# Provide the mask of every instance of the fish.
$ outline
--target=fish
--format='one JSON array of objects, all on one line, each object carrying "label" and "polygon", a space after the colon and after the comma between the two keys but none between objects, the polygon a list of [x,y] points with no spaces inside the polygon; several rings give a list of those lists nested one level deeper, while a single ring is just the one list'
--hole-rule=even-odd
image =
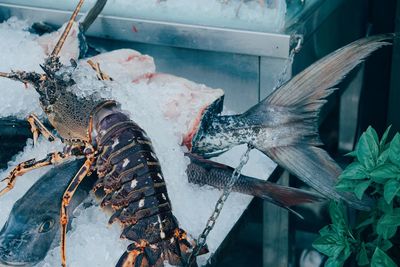
[{"label": "fish", "polygon": [[245,112],[237,115],[221,115],[223,98],[217,99],[202,111],[192,128],[185,136],[184,141],[190,152],[207,158],[219,155],[237,145],[244,144],[249,144],[270,158],[279,165],[312,187],[323,195],[338,201],[343,200],[355,209],[369,210],[372,204],[372,200],[367,198],[360,200],[352,193],[346,192],[338,192],[335,188],[338,178],[342,171],[338,165],[321,146],[318,130],[318,121],[320,110],[327,101],[326,98],[336,90],[335,86],[353,69],[362,62],[370,54],[381,47],[390,45],[394,34],[384,34],[364,38],[356,41],[335,51],[314,63],[285,83],[274,91],[262,101]]},{"label": "fish", "polygon": [[[50,249],[59,243],[60,234],[60,226],[58,222],[61,198],[70,181],[83,163],[84,159],[76,159],[57,165],[41,177],[14,205],[7,221],[0,232],[0,265],[11,266],[32,266],[44,259]],[[324,200],[321,196],[307,191],[278,185],[255,178],[241,175],[238,181],[233,187],[233,191],[262,198],[286,209],[301,217],[302,216],[288,207],[299,204]],[[190,183],[201,185],[208,185],[220,189],[226,185],[233,169],[228,166],[188,154],[191,161],[186,171]],[[87,197],[97,179],[95,172],[89,179],[85,180],[78,190],[69,209],[70,215]],[[69,222],[73,221],[73,216]]]},{"label": "fish", "polygon": [[[51,248],[59,244],[60,235],[59,224],[60,207],[63,193],[76,172],[80,168],[85,159],[76,159],[55,166],[46,173],[15,203],[5,224],[0,232],[0,266],[32,266],[43,259]],[[95,181],[94,175],[84,181],[79,188],[73,199],[68,211],[71,216],[76,207],[81,204],[88,195]]]},{"label": "fish", "polygon": [[[292,209],[290,207],[295,205],[318,202],[326,200],[324,197],[316,193],[287,186],[283,186],[256,178],[240,174],[239,178],[233,186],[232,191],[253,196],[267,201],[288,210],[299,217],[303,219],[301,215]],[[189,182],[202,186],[207,185],[223,190],[230,180],[234,171],[232,167],[206,159],[194,154],[186,153],[185,155],[190,158],[190,163],[186,170]],[[282,174],[282,170],[277,172]]]},{"label": "fish", "polygon": [[[234,115],[220,115],[224,112],[224,93],[222,89],[208,87],[202,84],[198,84],[183,78],[168,74],[155,72],[147,72],[133,79],[129,74],[129,70],[119,72],[119,78],[125,80],[127,76],[133,85],[131,89],[135,90],[135,84],[146,83],[156,95],[160,95],[160,107],[163,111],[165,117],[170,120],[176,130],[176,134],[182,136],[182,145],[187,147],[190,153],[196,154],[206,158],[211,158],[221,154],[240,144],[250,144],[324,196],[337,201],[343,200],[354,208],[362,210],[369,210],[373,201],[367,197],[361,200],[357,199],[354,194],[347,192],[338,192],[335,188],[338,177],[342,170],[326,151],[319,147],[322,143],[319,138],[318,129],[318,122],[320,110],[327,101],[326,98],[336,90],[335,86],[343,80],[349,72],[366,59],[373,52],[383,46],[391,45],[394,34],[384,34],[364,38],[356,41],[331,53],[310,66],[281,86],[265,99],[242,114]],[[112,71],[112,64],[103,68],[107,73]],[[170,90],[165,92],[165,86]]]}]

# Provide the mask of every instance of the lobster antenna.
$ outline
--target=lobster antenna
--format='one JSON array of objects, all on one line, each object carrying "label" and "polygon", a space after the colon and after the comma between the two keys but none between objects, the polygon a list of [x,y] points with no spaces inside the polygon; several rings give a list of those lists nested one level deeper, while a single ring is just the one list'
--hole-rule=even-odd
[{"label": "lobster antenna", "polygon": [[57,43],[52,53],[51,54],[52,57],[54,57],[58,55],[70,31],[74,21],[78,14],[83,4],[84,0],[80,0],[71,17],[63,33]]},{"label": "lobster antenna", "polygon": [[10,74],[11,73],[0,72],[0,77],[4,77],[9,78]]},{"label": "lobster antenna", "polygon": [[80,23],[80,25],[82,32],[86,32],[88,29],[97,18],[98,16],[102,11],[107,2],[107,0],[97,0],[97,1],[94,6],[93,6],[85,17],[83,21],[83,22]]}]

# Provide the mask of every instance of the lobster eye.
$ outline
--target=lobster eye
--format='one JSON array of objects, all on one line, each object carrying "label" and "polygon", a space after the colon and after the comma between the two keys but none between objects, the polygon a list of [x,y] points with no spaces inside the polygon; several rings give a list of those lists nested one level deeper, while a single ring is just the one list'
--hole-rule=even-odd
[{"label": "lobster eye", "polygon": [[54,224],[54,220],[50,218],[51,219],[47,219],[40,225],[39,229],[39,233],[43,233],[47,232],[53,228]]}]

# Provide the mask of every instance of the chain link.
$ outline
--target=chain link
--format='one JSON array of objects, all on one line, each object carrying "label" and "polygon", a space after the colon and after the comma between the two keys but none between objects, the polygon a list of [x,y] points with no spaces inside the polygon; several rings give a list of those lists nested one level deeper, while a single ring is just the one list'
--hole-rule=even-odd
[{"label": "chain link", "polygon": [[296,54],[301,50],[303,41],[303,36],[301,35],[296,34],[296,35],[291,36],[291,41],[294,46],[291,50],[289,56],[286,61],[284,68],[278,79],[277,83],[273,89],[273,91],[282,86],[286,81],[288,79],[287,74],[289,66],[292,66],[293,61]]},{"label": "chain link", "polygon": [[[224,188],[223,192],[217,201],[214,210],[212,214],[209,218],[203,231],[198,237],[196,245],[188,259],[186,267],[190,267],[199,253],[206,243],[207,237],[214,227],[219,216],[227,199],[231,192],[234,185],[240,177],[242,169],[248,162],[250,152],[254,147],[248,143],[247,151],[241,156],[239,164],[234,170],[232,174],[230,179],[227,184]],[[295,45],[292,49],[282,72],[274,89],[274,90],[278,88],[286,81],[287,75],[288,67],[291,66],[294,59],[295,54],[299,52],[302,46],[303,38],[301,35],[293,35],[292,39]]]},{"label": "chain link", "polygon": [[252,145],[248,145],[246,152],[241,156],[240,162],[238,166],[234,170],[232,174],[230,179],[227,184],[224,188],[223,192],[217,201],[214,210],[212,214],[209,218],[203,231],[198,238],[196,245],[193,251],[189,257],[187,267],[190,267],[196,257],[200,251],[204,246],[206,242],[207,237],[214,227],[219,216],[227,199],[231,192],[234,185],[240,177],[242,168],[246,165],[249,159],[250,150],[254,149]]}]

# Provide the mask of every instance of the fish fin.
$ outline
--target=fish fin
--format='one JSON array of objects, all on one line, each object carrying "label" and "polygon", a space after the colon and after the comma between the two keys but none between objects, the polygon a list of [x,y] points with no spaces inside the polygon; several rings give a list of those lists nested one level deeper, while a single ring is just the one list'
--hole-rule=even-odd
[{"label": "fish fin", "polygon": [[[268,126],[276,129],[276,141],[272,144],[255,141],[256,147],[282,166],[321,193],[335,200],[344,199],[352,206],[359,209],[368,209],[370,205],[369,201],[360,201],[353,194],[337,192],[334,187],[342,170],[324,150],[315,146],[321,145],[318,132],[318,119],[320,111],[328,96],[336,90],[334,87],[354,68],[359,64],[371,53],[381,47],[390,44],[387,40],[393,39],[394,34],[384,34],[360,39],[336,51],[313,64],[297,75],[270,95],[263,101],[243,114],[247,120],[262,124],[264,120],[269,120]],[[274,118],[273,123],[270,118]]]},{"label": "fish fin", "polygon": [[334,200],[344,200],[351,206],[357,209],[368,210],[373,204],[371,199],[365,197],[365,198],[359,201],[353,193],[347,192],[341,192],[334,189],[337,182],[337,178],[342,171],[336,163],[323,149],[311,146],[288,146],[286,147],[278,147],[269,149],[264,152],[271,158],[290,172],[298,177],[303,181],[322,194]]},{"label": "fish fin", "polygon": [[[290,206],[306,203],[318,202],[324,199],[321,195],[303,190],[277,184],[244,175],[241,175],[233,188],[233,191],[251,195],[263,199],[288,210],[301,218],[304,218],[302,216],[290,208]],[[190,158],[191,162],[188,166],[186,173],[187,173],[189,182],[201,185],[207,184],[220,189],[224,187],[227,181],[226,177],[230,178],[234,170],[232,167],[203,158],[200,156],[190,153],[186,153],[184,154]]]},{"label": "fish fin", "polygon": [[320,110],[326,102],[326,98],[336,90],[334,87],[354,68],[359,64],[372,52],[383,46],[389,45],[394,36],[393,34],[384,34],[361,39],[337,50],[308,67],[272,93],[262,101],[241,115],[215,117],[203,122],[198,133],[193,139],[193,152],[208,156],[216,155],[238,144],[248,143],[264,153],[281,166],[307,183],[320,193],[337,200],[344,199],[352,206],[359,209],[369,209],[369,201],[360,201],[353,194],[336,192],[335,185],[338,177],[342,170],[324,150],[316,147],[322,144],[319,137],[318,128],[318,121]]},{"label": "fish fin", "polygon": [[303,106],[305,110],[311,111],[315,110],[319,111],[321,106],[316,101],[326,98],[332,91],[328,88],[332,88],[345,78],[350,71],[362,62],[371,53],[383,46],[390,45],[388,41],[394,38],[395,34],[382,34],[363,38],[339,49],[319,60],[298,74],[264,100],[270,105],[290,107],[296,106],[297,107]]},{"label": "fish fin", "polygon": [[301,215],[289,207],[301,204],[319,202],[325,200],[320,194],[314,193],[308,191],[290,187],[280,185],[266,181],[257,180],[257,182],[254,182],[254,187],[253,191],[255,196],[268,201],[278,206],[286,209],[294,214],[300,218],[304,219]]},{"label": "fish fin", "polygon": [[207,170],[214,169],[212,168],[218,169],[233,170],[233,168],[224,164],[213,161],[205,158],[201,156],[194,153],[186,152],[183,154],[188,157],[192,163],[197,164],[195,165],[200,166],[203,168]]}]

